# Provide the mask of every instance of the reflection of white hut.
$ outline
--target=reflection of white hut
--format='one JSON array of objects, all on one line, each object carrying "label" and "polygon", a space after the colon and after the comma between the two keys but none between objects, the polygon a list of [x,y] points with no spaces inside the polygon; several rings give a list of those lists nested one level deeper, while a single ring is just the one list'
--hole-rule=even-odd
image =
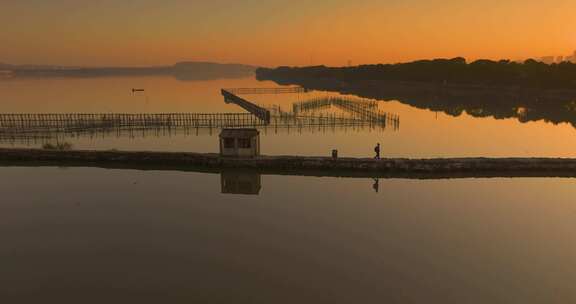
[{"label": "reflection of white hut", "polygon": [[256,173],[246,173],[240,171],[236,172],[221,172],[221,192],[224,194],[237,194],[254,195],[258,195],[260,191],[261,187],[261,175]]},{"label": "reflection of white hut", "polygon": [[255,129],[223,129],[220,135],[220,156],[243,157],[255,157],[260,155],[260,148],[259,131]]}]

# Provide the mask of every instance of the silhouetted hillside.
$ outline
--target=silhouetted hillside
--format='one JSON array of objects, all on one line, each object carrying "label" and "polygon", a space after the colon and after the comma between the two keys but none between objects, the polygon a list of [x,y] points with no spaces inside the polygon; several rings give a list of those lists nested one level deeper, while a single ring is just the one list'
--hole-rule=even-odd
[{"label": "silhouetted hillside", "polygon": [[272,80],[283,85],[299,85],[308,89],[331,91],[382,100],[396,100],[417,108],[443,112],[449,115],[458,116],[465,112],[476,117],[515,118],[523,122],[543,120],[554,123],[569,123],[576,127],[576,64],[566,63],[549,65],[529,60],[524,63],[514,63],[507,61],[498,62],[483,60],[468,64],[461,58],[448,60],[419,61],[411,63],[388,65],[372,65],[355,67],[331,68],[322,66],[299,68],[282,67],[275,69],[258,69],[256,73],[259,80]]},{"label": "silhouetted hillside", "polygon": [[254,74],[256,67],[252,66],[237,64],[222,64],[207,62],[181,62],[176,64],[175,64],[172,70],[173,74],[179,79],[184,80],[200,80],[205,79],[228,78],[235,78],[249,76]]},{"label": "silhouetted hillside", "polygon": [[423,60],[406,63],[392,64],[365,65],[354,67],[330,67],[322,66],[295,68],[289,67],[281,67],[274,69],[261,68],[257,70],[257,78],[281,81],[326,80],[338,81],[350,83],[369,80],[380,80],[426,82],[444,84],[455,84],[501,86],[519,86],[533,88],[565,88],[576,89],[576,64],[567,62],[550,65],[532,60],[528,60],[523,63],[512,62],[507,60],[498,61],[482,60],[467,63],[464,58]]},{"label": "silhouetted hillside", "polygon": [[171,66],[133,67],[71,67],[49,66],[23,65],[0,65],[0,69],[11,70],[13,77],[100,77],[123,76],[155,76],[159,75],[172,76],[182,80],[203,80],[225,78],[231,78],[246,77],[252,75],[257,67],[237,64],[224,64],[205,62],[181,62]]}]

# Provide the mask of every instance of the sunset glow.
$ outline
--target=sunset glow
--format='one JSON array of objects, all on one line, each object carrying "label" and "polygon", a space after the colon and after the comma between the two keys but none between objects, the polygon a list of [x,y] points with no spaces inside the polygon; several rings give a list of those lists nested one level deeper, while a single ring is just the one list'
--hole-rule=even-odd
[{"label": "sunset glow", "polygon": [[26,1],[3,1],[0,16],[3,26],[0,36],[0,62],[75,65],[136,65],[169,64],[183,60],[200,60],[243,63],[268,66],[321,64],[338,65],[405,61],[426,58],[463,56],[467,58],[516,59],[554,55],[571,55],[576,47],[576,20],[572,17],[576,8],[576,1],[560,0],[550,4],[534,0],[482,1],[430,0],[352,1],[329,0],[321,1],[235,1],[231,0],[199,1],[170,0],[164,1],[141,0],[125,1],[82,1],[60,0],[46,1],[30,0]]}]

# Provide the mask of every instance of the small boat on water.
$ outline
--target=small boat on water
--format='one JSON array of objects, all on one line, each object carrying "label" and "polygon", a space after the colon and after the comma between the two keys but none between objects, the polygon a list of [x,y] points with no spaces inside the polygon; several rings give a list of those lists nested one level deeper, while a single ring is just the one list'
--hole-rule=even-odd
[{"label": "small boat on water", "polygon": [[132,88],[132,91],[133,93],[138,92],[144,92],[145,90],[146,89]]}]

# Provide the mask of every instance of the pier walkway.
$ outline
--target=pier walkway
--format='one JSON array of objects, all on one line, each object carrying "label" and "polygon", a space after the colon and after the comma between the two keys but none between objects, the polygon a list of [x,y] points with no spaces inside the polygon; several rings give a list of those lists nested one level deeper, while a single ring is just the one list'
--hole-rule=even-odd
[{"label": "pier walkway", "polygon": [[230,93],[237,95],[243,95],[264,94],[281,94],[304,93],[309,91],[305,88],[299,87],[280,87],[278,88],[229,88],[224,90]]},{"label": "pier walkway", "polygon": [[386,159],[376,160],[369,158],[342,158],[295,156],[263,156],[255,158],[234,158],[222,157],[217,154],[162,152],[93,151],[60,151],[36,149],[0,149],[0,166],[88,166],[110,168],[124,168],[170,170],[210,171],[217,172],[230,169],[269,174],[358,177],[438,178],[493,177],[576,177],[576,159],[538,158],[454,158],[432,159]]},{"label": "pier walkway", "polygon": [[257,105],[238,96],[222,88],[221,93],[224,97],[226,103],[232,103],[236,104],[260,119],[267,124],[270,123],[270,118],[271,116],[269,111]]}]

